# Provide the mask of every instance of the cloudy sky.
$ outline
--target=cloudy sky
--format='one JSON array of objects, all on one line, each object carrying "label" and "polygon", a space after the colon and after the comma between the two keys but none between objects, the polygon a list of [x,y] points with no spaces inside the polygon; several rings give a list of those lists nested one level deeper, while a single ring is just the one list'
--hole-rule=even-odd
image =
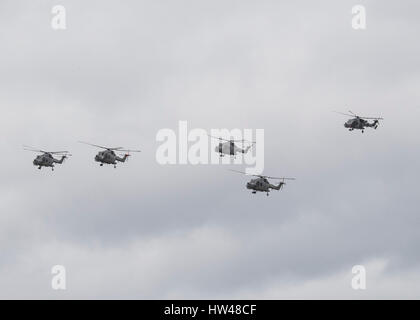
[{"label": "cloudy sky", "polygon": [[[82,299],[251,298],[279,299],[284,298],[420,298],[420,225],[418,191],[420,126],[420,46],[418,41],[420,4],[416,0],[394,1],[258,1],[230,0],[196,1],[190,0],[164,1],[0,0],[0,145],[3,157],[0,172],[0,298]],[[163,128],[177,129],[179,120],[187,120],[190,128],[249,128],[265,130],[265,175],[297,177],[280,192],[252,195],[245,187],[248,178],[225,170],[231,166],[181,165],[161,166],[156,161],[156,133]],[[139,148],[143,151],[115,169],[110,166],[101,167],[92,160],[98,149],[76,143],[80,139],[103,145]],[[38,170],[31,164],[35,154],[22,150],[23,144],[51,150],[68,149],[74,156],[55,170]],[[343,127],[346,117],[331,112],[351,109],[360,115],[385,117],[378,130],[349,132]],[[67,270],[67,290],[58,291],[51,289],[51,267],[62,264]],[[367,29],[356,31],[351,28],[351,8],[360,3],[367,9]],[[67,29],[59,31],[51,29],[51,7],[64,4],[67,15]],[[367,290],[351,289],[352,266],[364,265],[367,273]]]}]

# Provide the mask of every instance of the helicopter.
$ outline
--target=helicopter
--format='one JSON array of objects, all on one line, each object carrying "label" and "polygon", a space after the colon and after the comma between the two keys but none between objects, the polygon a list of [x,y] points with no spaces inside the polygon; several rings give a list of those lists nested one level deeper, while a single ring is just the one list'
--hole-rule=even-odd
[{"label": "helicopter", "polygon": [[[286,184],[285,180],[295,180],[295,178],[290,178],[282,177],[282,178],[266,176],[262,175],[251,175],[258,178],[254,179],[250,179],[252,180],[246,184],[247,189],[248,189],[252,190],[252,194],[256,194],[258,192],[256,191],[262,192],[266,192],[268,197],[271,188],[272,189],[277,190],[281,190],[284,186]],[[276,179],[281,180],[278,185],[271,184],[268,180],[269,179]],[[243,174],[248,175],[247,173],[241,171],[233,170],[229,170],[231,171]]]},{"label": "helicopter", "polygon": [[[67,157],[72,155],[67,151],[54,151],[54,152],[35,149],[31,147],[25,146],[24,145],[24,150],[42,153],[41,155],[36,156],[36,157],[33,161],[33,165],[38,167],[39,170],[43,167],[51,167],[53,172],[54,170],[54,165],[55,163],[60,164],[62,164]],[[55,155],[61,155],[61,159],[56,159],[52,156]]]},{"label": "helicopter", "polygon": [[[349,129],[349,131],[354,131],[352,130],[357,129],[362,130],[362,133],[364,133],[364,129],[367,127],[372,127],[376,130],[379,125],[379,120],[383,120],[383,118],[377,117],[378,118],[370,117],[362,117],[355,114],[351,111],[350,112],[349,110],[350,114],[340,113],[342,112],[335,112],[344,115],[349,116],[354,118],[348,120],[343,126]],[[371,123],[369,123],[368,119],[369,120],[375,120]]]},{"label": "helicopter", "polygon": [[[237,153],[243,153],[243,154],[247,153],[252,146],[255,142],[248,141],[243,139],[241,140],[232,140],[234,139],[229,140],[223,139],[220,136],[219,138],[209,135],[209,137],[220,140],[218,146],[216,146],[215,151],[219,153],[220,157],[222,157],[225,155],[236,156]],[[252,144],[243,149],[235,145],[235,142],[241,142],[243,146],[246,142]]]},{"label": "helicopter", "polygon": [[[87,142],[79,141],[79,143],[81,143],[97,147],[103,149],[104,149],[104,151],[100,151],[95,157],[94,159],[96,162],[100,162],[100,166],[103,166],[105,164],[110,164],[114,165],[114,168],[116,168],[117,161],[120,162],[125,162],[128,158],[130,156],[129,152],[142,152],[139,150],[128,150],[124,149],[121,147],[111,148],[93,144]],[[121,157],[119,157],[115,152],[115,151],[120,152],[127,152]]]}]

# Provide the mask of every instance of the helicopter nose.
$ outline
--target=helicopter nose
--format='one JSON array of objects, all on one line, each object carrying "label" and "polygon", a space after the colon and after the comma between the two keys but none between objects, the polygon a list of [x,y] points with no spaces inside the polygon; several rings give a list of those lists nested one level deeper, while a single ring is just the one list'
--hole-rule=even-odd
[{"label": "helicopter nose", "polygon": [[247,189],[252,189],[252,187],[251,183],[248,182],[246,185]]}]

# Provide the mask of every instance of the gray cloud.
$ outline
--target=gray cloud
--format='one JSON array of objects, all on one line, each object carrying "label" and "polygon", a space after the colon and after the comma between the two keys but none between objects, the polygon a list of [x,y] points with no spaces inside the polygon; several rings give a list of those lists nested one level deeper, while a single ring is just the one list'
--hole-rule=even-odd
[{"label": "gray cloud", "polygon": [[[50,11],[55,2],[3,1],[0,5],[0,37],[2,48],[0,64],[1,148],[3,152],[0,189],[0,251],[0,298],[44,298],[350,298],[419,298],[419,280],[417,175],[419,151],[419,84],[418,3],[409,0],[405,6],[377,1],[363,1],[368,11],[368,30],[357,32],[350,28],[352,1],[325,1],[321,3],[264,1],[156,1],[152,2],[76,1],[66,4],[68,29],[62,32],[50,30]],[[253,196],[245,189],[246,177],[231,173],[221,166],[159,166],[155,160],[155,133],[163,127],[177,130],[178,120],[187,120],[190,128],[265,128],[265,174],[297,176],[282,192]],[[93,160],[96,149],[76,143],[80,139],[111,146],[120,145],[144,150],[116,169],[99,167]],[[75,155],[53,172],[32,167],[32,154],[21,150],[22,143],[49,149],[67,148]],[[330,111],[350,109],[365,116],[381,115],[386,119],[377,131],[350,133],[343,128],[345,118]],[[366,264],[371,285],[360,295],[349,289],[352,265]],[[57,263],[67,266],[68,290],[62,294],[50,289],[50,268]]]}]

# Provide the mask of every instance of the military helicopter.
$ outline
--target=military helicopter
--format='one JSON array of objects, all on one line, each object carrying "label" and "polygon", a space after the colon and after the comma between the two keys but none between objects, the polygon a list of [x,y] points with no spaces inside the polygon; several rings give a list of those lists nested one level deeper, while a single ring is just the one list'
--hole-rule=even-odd
[{"label": "military helicopter", "polygon": [[[128,158],[130,156],[129,152],[142,152],[139,150],[128,150],[124,149],[121,147],[111,148],[97,145],[86,142],[80,141],[78,142],[81,143],[93,146],[104,149],[104,151],[100,151],[95,157],[94,159],[96,162],[100,162],[100,166],[103,166],[105,164],[110,164],[114,165],[114,168],[116,168],[117,161],[120,162],[125,162]],[[121,157],[119,157],[115,152],[115,151],[120,152],[127,152]]]},{"label": "military helicopter", "polygon": [[[37,156],[33,161],[33,165],[38,167],[39,170],[43,167],[51,167],[53,172],[54,170],[54,165],[55,163],[60,164],[62,164],[67,157],[72,155],[67,151],[56,151],[54,152],[35,149],[31,147],[25,146],[24,145],[24,150],[42,153],[42,154]],[[55,155],[61,155],[61,159],[56,159],[52,156]]]},{"label": "military helicopter", "polygon": [[[218,146],[216,146],[215,151],[219,153],[221,158],[225,155],[236,156],[237,153],[243,153],[243,154],[247,153],[252,146],[255,142],[248,141],[243,139],[241,140],[235,140],[231,139],[229,140],[223,139],[220,137],[216,137],[209,135],[209,137],[220,140]],[[235,145],[235,142],[241,142],[243,146],[246,142],[252,144],[243,149],[241,148],[240,148]]]},{"label": "military helicopter", "polygon": [[[352,130],[357,129],[362,130],[362,134],[363,133],[365,128],[368,127],[372,127],[376,130],[379,124],[379,120],[383,120],[383,118],[377,117],[378,118],[370,117],[362,117],[355,114],[351,111],[350,112],[349,110],[350,114],[340,113],[342,112],[335,112],[337,113],[348,116],[353,117],[355,117],[347,121],[344,125],[344,127],[349,128],[349,131],[354,131]],[[369,120],[375,120],[371,123],[369,123],[368,119]]]},{"label": "military helicopter", "polygon": [[[286,184],[285,180],[295,180],[295,178],[288,178],[284,177],[280,178],[261,175],[251,175],[258,178],[256,179],[251,179],[251,181],[246,184],[247,189],[248,189],[252,190],[252,194],[256,194],[257,191],[262,192],[266,192],[268,197],[271,188],[272,189],[277,190],[281,190],[284,186]],[[281,180],[278,185],[271,184],[267,179],[276,179]],[[248,175],[247,173],[241,171],[233,170],[229,170],[231,171],[243,174]]]}]

